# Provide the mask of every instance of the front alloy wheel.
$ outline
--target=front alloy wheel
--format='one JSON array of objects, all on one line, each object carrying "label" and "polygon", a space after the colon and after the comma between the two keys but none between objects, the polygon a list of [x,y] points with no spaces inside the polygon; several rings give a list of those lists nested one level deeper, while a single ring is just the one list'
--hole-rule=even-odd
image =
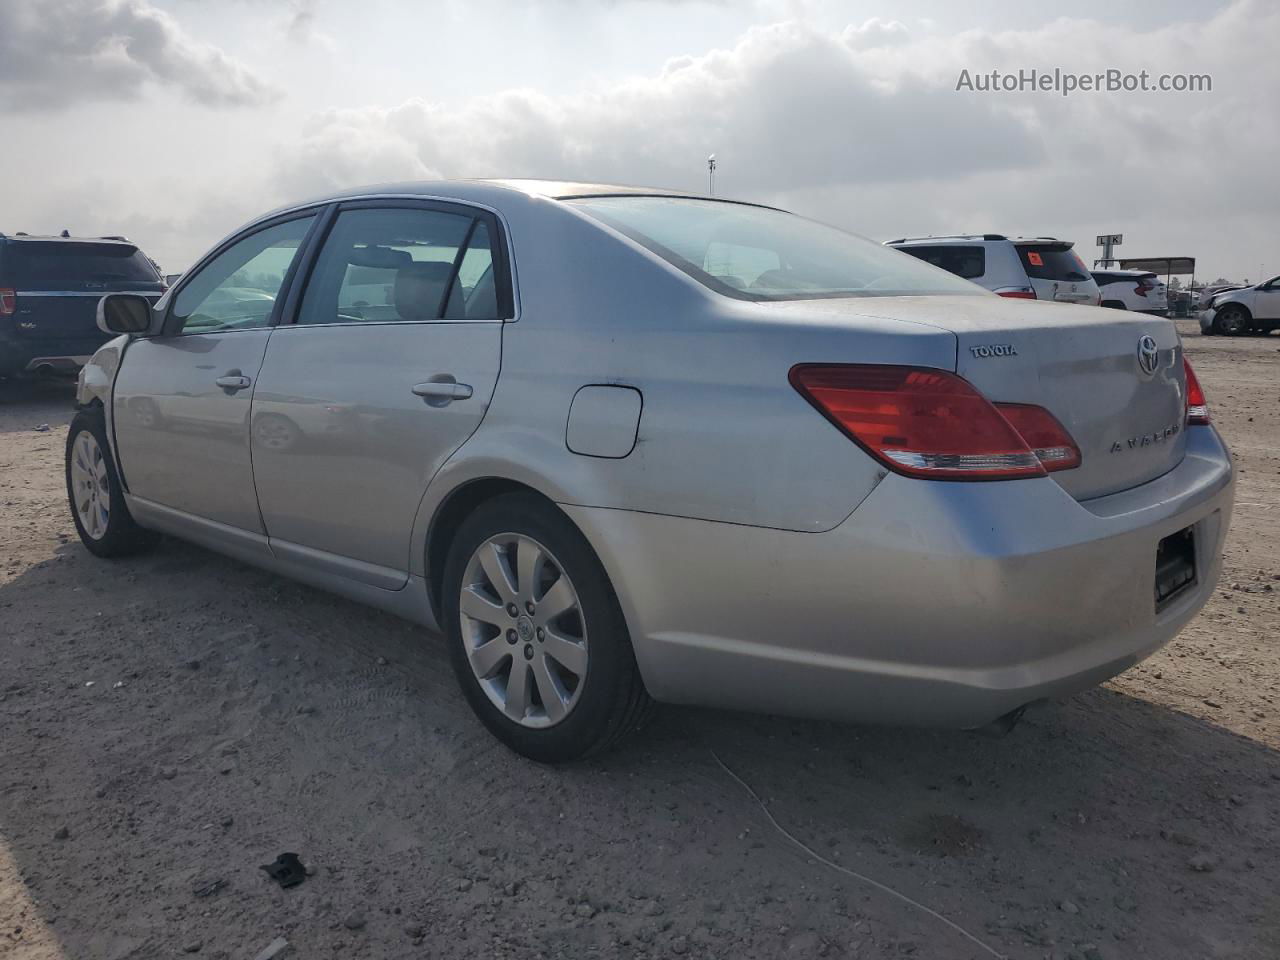
[{"label": "front alloy wheel", "polygon": [[106,459],[95,437],[87,430],[81,430],[75,435],[71,447],[69,465],[72,503],[81,528],[92,541],[101,541],[106,534],[110,518],[110,483]]},{"label": "front alloy wheel", "polygon": [[125,556],[149,547],[156,539],[153,534],[137,525],[129,512],[107,438],[104,411],[95,405],[80,410],[73,419],[68,433],[65,455],[65,473],[67,493],[73,521],[83,544],[92,553],[101,557]]},{"label": "front alloy wheel", "polygon": [[1247,332],[1249,328],[1249,319],[1243,308],[1236,306],[1230,305],[1220,310],[1214,324],[1220,332],[1226,335],[1233,336],[1241,335]]},{"label": "front alloy wheel", "polygon": [[529,536],[503,532],[485,540],[473,553],[463,577],[459,599],[460,620],[467,658],[474,675],[488,699],[512,721],[529,728],[548,727],[560,722],[576,707],[588,670],[589,658],[587,634],[576,589],[560,563],[545,546]]}]

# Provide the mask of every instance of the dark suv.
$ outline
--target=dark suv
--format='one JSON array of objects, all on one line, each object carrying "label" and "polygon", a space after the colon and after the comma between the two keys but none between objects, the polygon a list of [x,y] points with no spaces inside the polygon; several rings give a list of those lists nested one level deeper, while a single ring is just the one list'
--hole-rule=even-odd
[{"label": "dark suv", "polygon": [[154,263],[132,243],[123,237],[75,238],[64,235],[60,237],[0,234],[0,378],[61,373],[73,375],[108,337],[96,327],[96,312],[99,299],[107,292],[128,291],[142,294],[154,302],[166,289]]}]

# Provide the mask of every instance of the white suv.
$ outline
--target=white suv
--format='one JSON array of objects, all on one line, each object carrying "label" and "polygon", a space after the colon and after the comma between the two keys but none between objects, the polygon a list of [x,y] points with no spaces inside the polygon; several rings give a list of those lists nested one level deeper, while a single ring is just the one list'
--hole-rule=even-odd
[{"label": "white suv", "polygon": [[1253,332],[1265,334],[1280,327],[1280,275],[1260,284],[1214,294],[1206,311],[1201,315],[1200,324],[1203,334],[1239,335]]},{"label": "white suv", "polygon": [[1091,272],[1100,290],[1102,306],[1162,316],[1168,316],[1167,286],[1154,272],[1139,270],[1100,269]]},{"label": "white suv", "polygon": [[1053,238],[1010,238],[997,234],[907,238],[889,241],[886,244],[969,280],[1006,297],[1098,305],[1100,301],[1099,289],[1085,264],[1072,249],[1074,243]]}]

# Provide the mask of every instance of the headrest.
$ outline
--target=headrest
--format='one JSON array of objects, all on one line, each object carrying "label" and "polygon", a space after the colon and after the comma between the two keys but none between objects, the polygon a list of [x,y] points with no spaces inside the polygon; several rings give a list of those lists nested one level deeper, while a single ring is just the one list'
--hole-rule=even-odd
[{"label": "headrest", "polygon": [[394,288],[394,300],[397,311],[404,321],[429,321],[437,318],[445,292],[445,287],[452,273],[452,263],[439,261],[426,261],[407,264],[397,270]]},{"label": "headrest", "polygon": [[372,268],[389,269],[398,269],[412,263],[412,257],[408,252],[375,245],[354,249],[348,258],[348,262],[352,265]]}]

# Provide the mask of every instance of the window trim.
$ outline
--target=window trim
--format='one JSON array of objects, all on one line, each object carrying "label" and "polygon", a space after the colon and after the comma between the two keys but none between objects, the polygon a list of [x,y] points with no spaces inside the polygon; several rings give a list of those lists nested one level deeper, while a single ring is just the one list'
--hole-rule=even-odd
[{"label": "window trim", "polygon": [[[341,198],[333,202],[312,242],[307,243],[306,258],[290,291],[276,329],[296,328],[300,329],[417,324],[482,323],[509,323],[519,321],[520,313],[511,258],[509,233],[504,219],[497,210],[482,204],[454,199],[412,195],[372,196]],[[339,323],[303,324],[298,322],[303,296],[312,279],[320,255],[340,215],[345,212],[363,209],[391,209],[436,211],[470,218],[472,223],[467,232],[467,242],[473,234],[476,222],[483,221],[489,229],[499,313],[507,316],[486,319],[464,318],[441,318],[429,320],[364,320]],[[450,279],[450,286],[456,278],[459,260]]]},{"label": "window trim", "polygon": [[[296,209],[258,221],[226,238],[208,252],[188,270],[174,287],[166,293],[165,312],[159,337],[201,336],[231,334],[273,328],[281,324],[281,316],[287,308],[296,288],[295,281],[301,266],[311,254],[318,228],[329,218],[332,204],[324,203]],[[298,248],[298,252],[285,276],[266,324],[260,327],[246,327],[241,329],[185,333],[177,328],[177,319],[174,312],[176,301],[186,286],[220,255],[239,243],[265,230],[293,221],[309,218],[314,218]]]}]

